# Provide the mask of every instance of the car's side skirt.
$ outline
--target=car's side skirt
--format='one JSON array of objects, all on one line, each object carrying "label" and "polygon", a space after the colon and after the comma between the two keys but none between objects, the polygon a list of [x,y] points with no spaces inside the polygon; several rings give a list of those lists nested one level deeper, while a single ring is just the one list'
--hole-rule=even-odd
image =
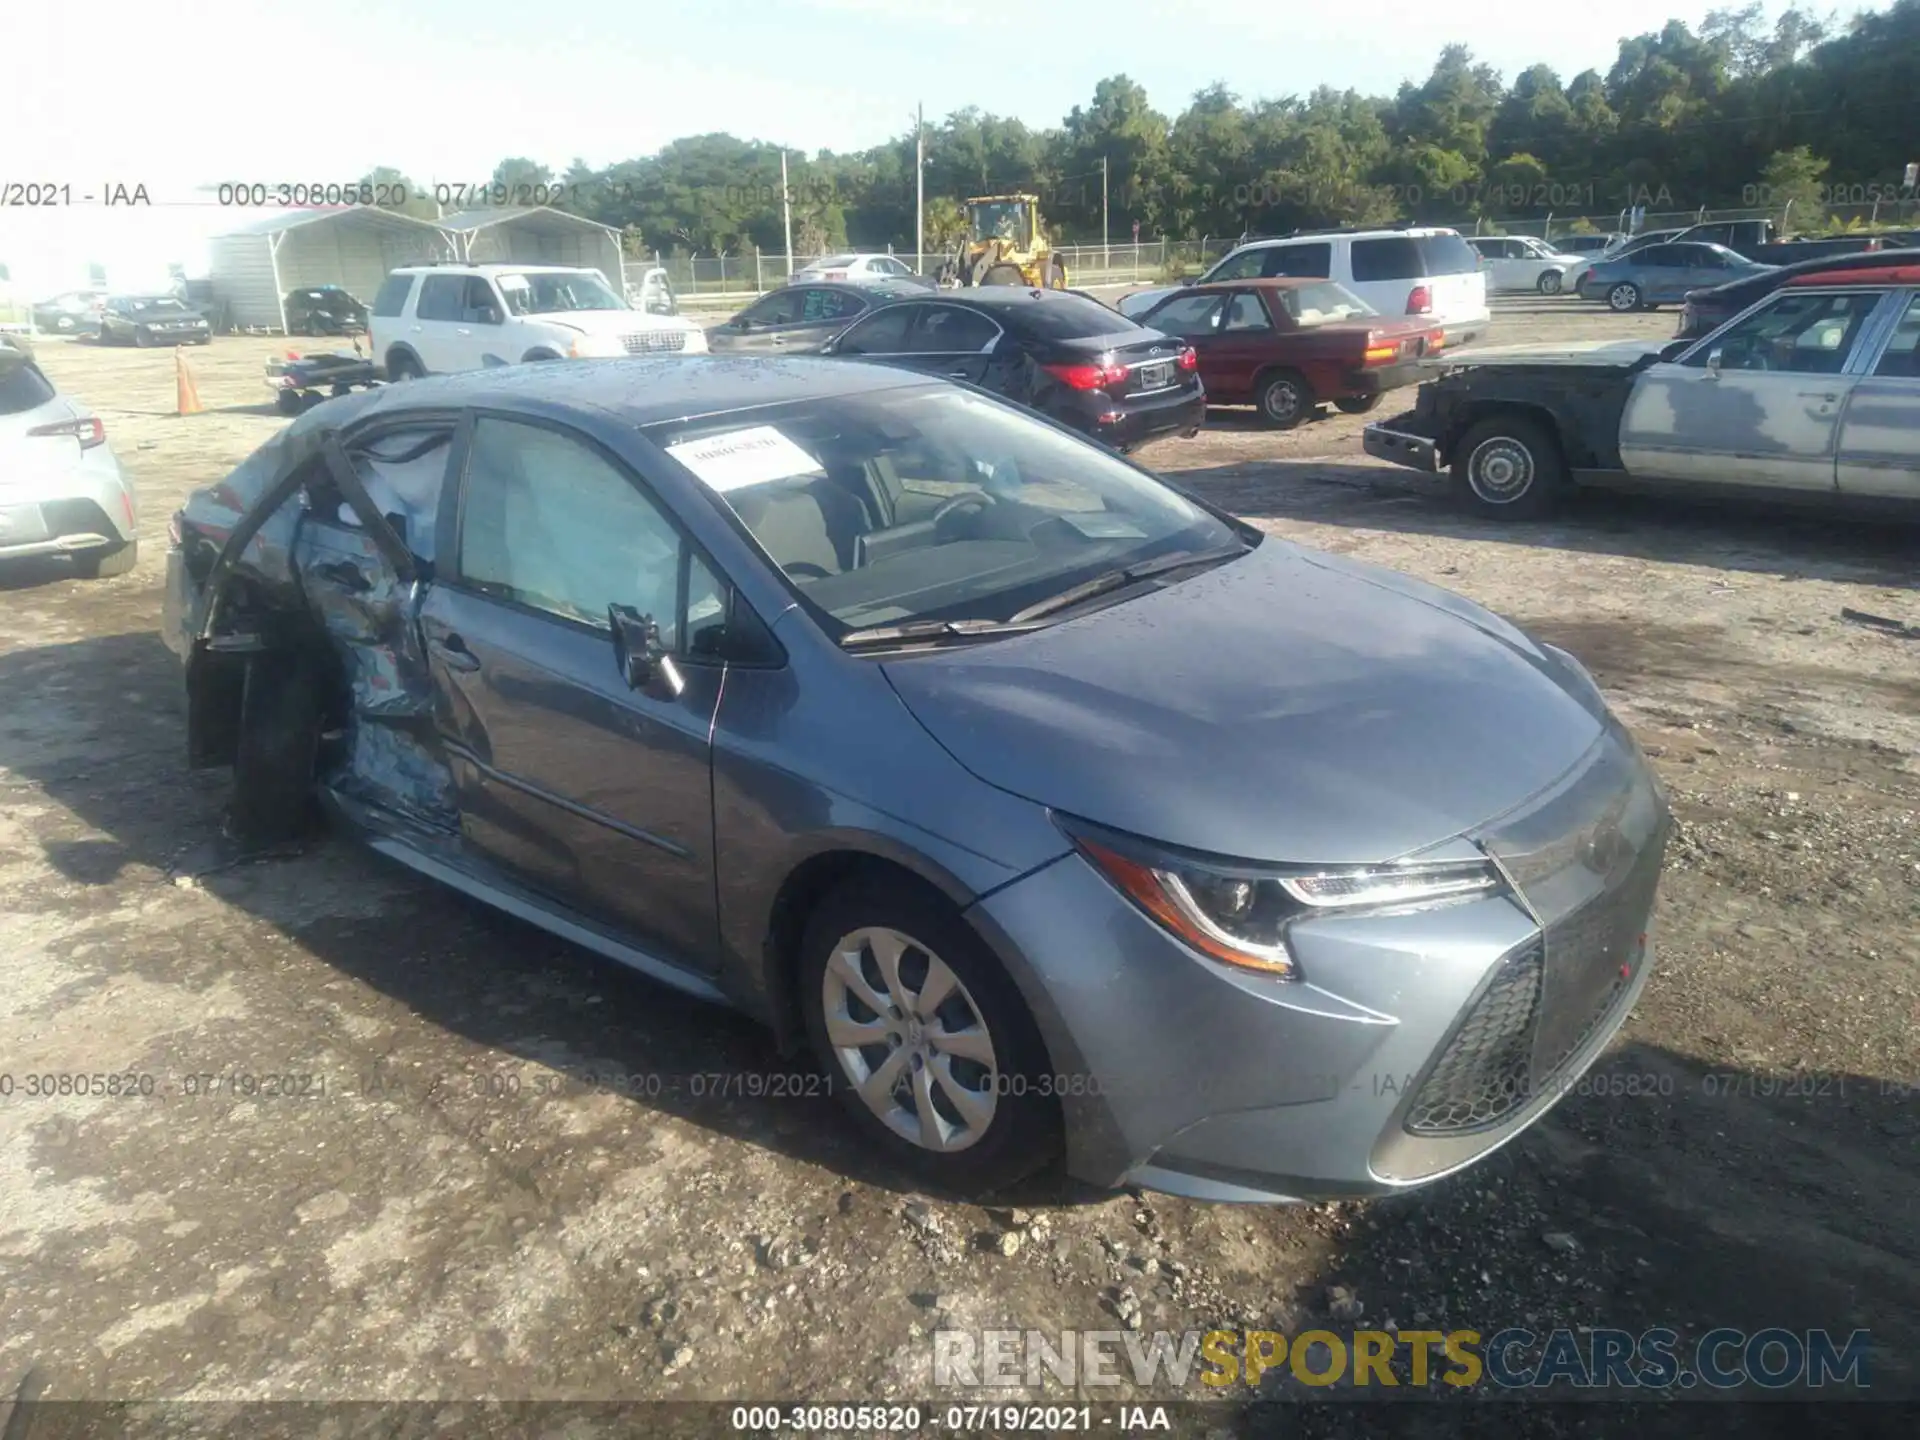
[{"label": "car's side skirt", "polygon": [[375,811],[336,793],[326,792],[329,808],[342,817],[370,848],[412,870],[559,937],[622,964],[692,997],[733,1008],[733,1000],[707,979],[647,951],[563,905],[539,895],[467,857],[430,853],[427,847],[408,841],[395,826],[382,824]]}]

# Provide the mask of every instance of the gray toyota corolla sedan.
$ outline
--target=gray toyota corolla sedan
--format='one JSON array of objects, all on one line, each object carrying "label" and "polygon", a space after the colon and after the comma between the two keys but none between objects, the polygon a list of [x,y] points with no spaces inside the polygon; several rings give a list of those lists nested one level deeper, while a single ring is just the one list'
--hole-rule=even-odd
[{"label": "gray toyota corolla sedan", "polygon": [[928,1181],[979,1192],[1063,1155],[1074,1176],[1229,1201],[1370,1194],[1424,1183],[1485,1155],[1538,1117],[1590,1065],[1647,982],[1648,923],[1670,821],[1651,769],[1579,664],[1470,603],[1407,577],[1268,537],[1043,419],[971,389],[857,361],[685,358],[510,367],[408,383],[330,401],[303,416],[174,517],[165,635],[185,661],[193,764],[234,770],[233,831],[260,844],[321,809],[393,859],[684,990],[750,1011],[793,1050],[809,1043],[857,1126]]}]

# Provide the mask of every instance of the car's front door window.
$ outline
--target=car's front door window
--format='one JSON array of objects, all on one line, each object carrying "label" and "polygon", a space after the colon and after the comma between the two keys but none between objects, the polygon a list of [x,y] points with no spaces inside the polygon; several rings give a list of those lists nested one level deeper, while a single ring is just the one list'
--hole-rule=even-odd
[{"label": "car's front door window", "polygon": [[1873,371],[1875,377],[1920,380],[1920,295],[1916,295],[1910,302]]},{"label": "car's front door window", "polygon": [[741,313],[739,321],[757,326],[793,324],[798,320],[806,291],[802,288],[784,288],[764,297]]},{"label": "car's front door window", "polygon": [[847,355],[884,355],[904,353],[909,347],[908,331],[915,314],[923,307],[908,305],[885,306],[877,313],[860,321],[845,333],[838,347],[840,353]]},{"label": "car's front door window", "polygon": [[1682,362],[1696,368],[1708,366],[1717,354],[1721,370],[1840,375],[1866,319],[1879,304],[1877,292],[1803,292],[1781,296],[1763,309],[1733,324]]},{"label": "car's front door window", "polygon": [[579,624],[609,630],[608,606],[625,604],[659,621],[662,641],[671,649],[675,642],[680,534],[671,520],[625,471],[585,441],[546,427],[482,416],[474,421],[461,508],[459,567],[460,580],[475,591]]},{"label": "car's front door window", "polygon": [[1218,294],[1199,293],[1180,297],[1169,301],[1143,319],[1142,323],[1155,330],[1188,339],[1209,337],[1219,332],[1226,298]]}]

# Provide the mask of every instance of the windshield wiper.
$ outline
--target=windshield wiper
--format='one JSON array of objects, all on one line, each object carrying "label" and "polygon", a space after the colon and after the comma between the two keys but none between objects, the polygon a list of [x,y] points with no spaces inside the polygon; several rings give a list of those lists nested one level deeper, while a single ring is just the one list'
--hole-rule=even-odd
[{"label": "windshield wiper", "polygon": [[840,637],[839,644],[848,650],[923,640],[982,637],[1023,632],[1037,627],[1016,621],[999,621],[984,619],[938,620],[918,621],[854,630]]},{"label": "windshield wiper", "polygon": [[1181,569],[1223,562],[1245,554],[1248,546],[1236,544],[1206,550],[1181,552],[1156,558],[1106,572],[1023,609],[1009,618],[1008,625],[1022,625],[1073,607],[1083,602],[1142,580]]}]

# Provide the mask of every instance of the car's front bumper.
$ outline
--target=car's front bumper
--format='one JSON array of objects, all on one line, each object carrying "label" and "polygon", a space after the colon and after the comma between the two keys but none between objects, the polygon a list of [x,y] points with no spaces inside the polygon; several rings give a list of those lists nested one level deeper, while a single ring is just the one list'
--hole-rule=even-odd
[{"label": "car's front bumper", "polygon": [[133,488],[109,446],[102,444],[80,451],[73,464],[57,472],[25,478],[0,474],[0,561],[117,547],[136,538],[139,517]]},{"label": "car's front bumper", "polygon": [[1199,957],[1132,905],[1087,861],[1073,853],[985,899],[968,912],[1027,986],[1053,1061],[1043,1087],[1060,1096],[1067,1121],[1069,1170],[1093,1184],[1134,1184],[1207,1199],[1264,1201],[1387,1193],[1429,1183],[1508,1142],[1565,1094],[1612,1037],[1643,986],[1652,958],[1645,936],[1669,826],[1665,802],[1631,742],[1613,727],[1577,768],[1539,797],[1476,833],[1514,879],[1516,894],[1431,909],[1299,922],[1289,938],[1303,978],[1281,981]]},{"label": "car's front bumper", "polygon": [[1363,430],[1363,449],[1371,456],[1426,473],[1437,473],[1439,466],[1437,441],[1411,427],[1411,415],[1402,415],[1387,421],[1368,424]]}]

